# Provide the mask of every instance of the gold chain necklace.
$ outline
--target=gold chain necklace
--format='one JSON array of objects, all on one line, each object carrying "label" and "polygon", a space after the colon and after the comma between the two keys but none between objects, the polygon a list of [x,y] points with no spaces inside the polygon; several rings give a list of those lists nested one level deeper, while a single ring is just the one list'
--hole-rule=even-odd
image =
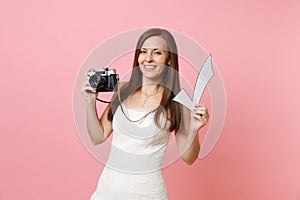
[{"label": "gold chain necklace", "polygon": [[150,94],[145,93],[147,92],[142,92],[146,97],[143,101],[142,105],[141,106],[143,109],[145,105],[152,96],[154,96],[159,93],[159,91],[155,91],[157,92]]},{"label": "gold chain necklace", "polygon": [[[135,120],[132,120],[126,115],[124,110],[122,104],[120,96],[120,92],[119,81],[118,82],[118,86],[117,86],[118,88],[117,93],[120,106],[122,112],[127,119],[132,122],[139,122],[143,120],[149,115],[152,113],[156,112],[158,110],[159,106],[152,110],[147,113],[139,119]],[[157,91],[156,93],[158,93]]]}]

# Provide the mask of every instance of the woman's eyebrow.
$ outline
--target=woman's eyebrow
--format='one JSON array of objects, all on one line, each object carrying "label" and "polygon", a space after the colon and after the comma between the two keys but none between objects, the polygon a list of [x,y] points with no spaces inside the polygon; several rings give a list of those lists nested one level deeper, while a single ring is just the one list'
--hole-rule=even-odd
[{"label": "woman's eyebrow", "polygon": [[163,49],[155,48],[141,48],[141,50],[149,50],[147,49],[155,51],[156,50],[161,50]]}]

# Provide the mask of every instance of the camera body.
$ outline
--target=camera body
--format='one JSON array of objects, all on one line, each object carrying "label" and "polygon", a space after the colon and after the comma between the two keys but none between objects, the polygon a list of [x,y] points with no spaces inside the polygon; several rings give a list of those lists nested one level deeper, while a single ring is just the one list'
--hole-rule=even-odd
[{"label": "camera body", "polygon": [[89,83],[91,87],[96,88],[96,92],[109,92],[116,91],[117,89],[119,77],[115,69],[112,69],[104,68],[97,71],[95,70],[90,70],[88,73],[89,79]]}]

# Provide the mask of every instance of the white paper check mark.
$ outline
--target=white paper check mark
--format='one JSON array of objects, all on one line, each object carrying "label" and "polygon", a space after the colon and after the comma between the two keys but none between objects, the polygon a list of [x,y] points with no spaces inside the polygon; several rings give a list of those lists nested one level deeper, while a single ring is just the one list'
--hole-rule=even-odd
[{"label": "white paper check mark", "polygon": [[193,99],[192,101],[191,99],[184,89],[180,89],[182,90],[173,98],[173,100],[178,102],[185,106],[190,110],[193,111],[194,105],[198,103],[200,100],[207,85],[210,80],[214,75],[214,73],[212,69],[212,59],[210,54],[202,66],[201,71],[199,72],[197,80],[194,88]]}]

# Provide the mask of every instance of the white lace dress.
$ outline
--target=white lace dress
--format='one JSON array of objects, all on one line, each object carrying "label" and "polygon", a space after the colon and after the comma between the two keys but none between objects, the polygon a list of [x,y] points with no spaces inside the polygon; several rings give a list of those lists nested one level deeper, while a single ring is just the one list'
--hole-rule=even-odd
[{"label": "white lace dress", "polygon": [[[154,122],[154,113],[149,114],[145,119],[139,122],[130,122],[122,112],[119,106],[114,116],[113,123],[113,135],[110,156],[99,180],[97,188],[91,197],[91,200],[166,200],[168,199],[166,186],[164,180],[161,169],[162,162],[166,149],[170,134],[170,133],[167,129],[169,126],[169,122],[164,120],[165,118],[161,117],[160,124],[166,124],[165,128],[159,128]],[[139,119],[148,112],[126,108],[125,104],[123,106],[125,114],[132,120]]]}]

